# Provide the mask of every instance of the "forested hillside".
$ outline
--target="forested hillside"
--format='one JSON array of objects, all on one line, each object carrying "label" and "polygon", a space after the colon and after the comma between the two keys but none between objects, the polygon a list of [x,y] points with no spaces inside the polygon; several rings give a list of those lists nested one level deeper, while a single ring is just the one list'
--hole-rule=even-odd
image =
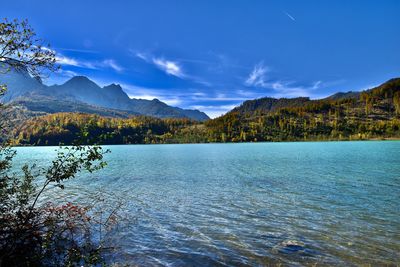
[{"label": "forested hillside", "polygon": [[286,99],[275,100],[267,98],[244,102],[241,106],[223,116],[205,123],[209,132],[209,140],[213,142],[225,141],[237,142],[246,141],[323,140],[343,140],[400,137],[400,79],[393,79],[380,86],[357,95],[351,94],[346,97],[335,97],[318,100],[310,100],[306,98]]},{"label": "forested hillside", "polygon": [[170,143],[179,141],[172,138],[183,128],[195,127],[196,122],[188,119],[161,119],[143,116],[138,116],[127,119],[107,117],[103,117],[98,115],[75,113],[58,113],[39,117],[30,120],[15,129],[13,133],[15,137],[14,144],[19,145],[31,144],[38,145],[47,145],[72,144],[75,142],[105,144],[131,144],[154,143]]},{"label": "forested hillside", "polygon": [[269,141],[337,140],[359,140],[389,138],[400,138],[400,79],[393,79],[378,87],[359,93],[347,93],[319,100],[311,100],[307,98],[281,99],[265,98],[248,101],[221,117],[201,123],[186,119],[159,119],[148,117],[114,118],[83,114],[69,113],[64,113],[49,115],[28,120],[21,126],[14,129],[15,144],[55,145],[61,143],[69,144],[82,137],[81,132],[88,132],[84,138],[84,142],[106,144],[170,143],[207,142],[246,142]]}]

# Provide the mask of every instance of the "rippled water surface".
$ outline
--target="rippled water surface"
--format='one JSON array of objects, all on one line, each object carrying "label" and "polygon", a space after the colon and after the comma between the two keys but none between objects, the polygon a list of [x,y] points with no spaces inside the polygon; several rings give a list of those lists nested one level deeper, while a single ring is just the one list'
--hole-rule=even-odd
[{"label": "rippled water surface", "polygon": [[[387,142],[271,143],[243,144],[146,145],[110,146],[112,153],[107,156],[108,165],[106,169],[93,175],[82,174],[75,180],[68,183],[66,190],[52,190],[49,198],[83,203],[100,192],[105,192],[110,203],[117,199],[125,201],[122,212],[129,215],[115,237],[120,247],[119,260],[144,265],[190,266],[243,265],[261,266],[279,263],[286,265],[310,265],[317,262],[323,265],[357,265],[361,264],[384,265],[395,265],[400,263],[400,141]],[[18,148],[17,166],[27,160],[42,165],[54,156],[55,147],[34,147],[30,148]]]}]

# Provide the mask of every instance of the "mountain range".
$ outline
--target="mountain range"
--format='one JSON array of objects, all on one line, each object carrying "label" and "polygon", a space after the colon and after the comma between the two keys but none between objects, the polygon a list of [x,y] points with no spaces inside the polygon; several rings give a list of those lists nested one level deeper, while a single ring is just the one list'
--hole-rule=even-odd
[{"label": "mountain range", "polygon": [[323,99],[311,99],[307,97],[287,98],[278,99],[269,97],[246,101],[220,117],[210,120],[205,113],[195,110],[187,110],[170,106],[158,100],[131,99],[117,83],[102,87],[84,76],[75,76],[63,84],[48,86],[43,84],[41,80],[30,76],[27,71],[17,71],[13,70],[5,74],[0,74],[0,84],[6,84],[8,88],[1,101],[9,105],[1,113],[0,122],[7,122],[7,134],[18,138],[18,144],[55,144],[59,141],[65,142],[65,134],[70,142],[90,123],[95,130],[91,136],[108,136],[104,143],[149,143],[210,142],[274,141],[313,140],[338,140],[384,138],[400,138],[400,78],[392,79],[372,89],[359,92],[339,92]]},{"label": "mountain range", "polygon": [[[343,140],[400,139],[400,78],[388,81],[372,89],[360,92],[337,93],[324,99],[312,100],[308,97],[286,98],[277,99],[268,97],[246,101],[222,116],[202,122],[197,122],[186,118],[175,118],[161,119],[152,117],[132,116],[116,118],[91,114],[73,113],[59,113],[31,118],[23,118],[23,122],[10,127],[10,137],[16,145],[46,145],[71,144],[76,140],[80,140],[82,131],[89,131],[90,140],[82,140],[86,143],[115,144],[169,143],[228,142],[290,141]],[[7,118],[16,118],[15,114],[11,114]]]},{"label": "mountain range", "polygon": [[75,76],[63,84],[48,86],[42,83],[41,79],[32,77],[24,70],[12,70],[5,74],[0,74],[0,84],[7,84],[7,93],[0,99],[4,103],[11,103],[15,106],[23,107],[30,111],[47,113],[66,112],[78,112],[115,117],[127,117],[131,115],[145,115],[160,118],[187,118],[198,121],[204,121],[210,119],[205,113],[197,110],[189,110],[170,106],[157,99],[150,100],[138,99],[131,99],[121,87],[119,84],[111,84],[107,86],[101,87],[87,77],[81,76]]}]

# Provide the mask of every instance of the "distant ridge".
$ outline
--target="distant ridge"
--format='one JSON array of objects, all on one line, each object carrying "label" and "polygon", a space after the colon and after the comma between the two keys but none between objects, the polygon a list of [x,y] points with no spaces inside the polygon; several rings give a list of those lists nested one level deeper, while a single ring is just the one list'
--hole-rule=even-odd
[{"label": "distant ridge", "polygon": [[269,97],[266,97],[253,100],[248,100],[243,103],[238,107],[234,108],[231,112],[236,112],[244,114],[250,112],[263,113],[267,113],[272,112],[281,108],[292,107],[296,107],[301,106],[311,101],[309,97],[286,98],[282,98],[278,99]]},{"label": "distant ridge", "polygon": [[[170,106],[158,100],[131,99],[123,90],[121,86],[113,83],[107,86],[101,87],[85,76],[76,76],[60,85],[47,86],[43,84],[40,79],[36,79],[30,76],[26,71],[22,70],[17,71],[13,70],[6,74],[0,74],[0,83],[7,84],[8,88],[6,95],[2,97],[1,101],[5,103],[17,103],[25,106],[29,109],[34,107],[40,111],[52,113],[59,112],[88,112],[101,115],[108,114],[117,114],[121,113],[151,116],[161,118],[188,118],[193,120],[202,121],[210,119],[205,113],[197,110],[188,110]],[[119,110],[119,112],[108,112],[106,109]],[[75,108],[65,108],[73,106]],[[98,110],[103,112],[97,113]]]},{"label": "distant ridge", "polygon": [[355,98],[353,99],[359,98],[361,93],[359,92],[351,91],[347,91],[349,92],[339,92],[332,95],[326,98],[326,99],[335,100],[343,99],[348,98]]},{"label": "distant ridge", "polygon": [[400,138],[400,78],[394,78],[374,88],[359,92],[337,93],[326,98],[313,100],[304,97],[294,98],[283,98],[277,99],[268,97],[246,101],[223,116],[205,122],[207,134],[207,139],[213,142],[276,141],[330,140],[360,140],[378,138]]},{"label": "distant ridge", "polygon": [[244,101],[240,106],[236,107],[226,114],[235,113],[251,115],[266,114],[277,111],[282,109],[307,107],[311,105],[326,103],[330,103],[333,101],[359,101],[363,94],[366,95],[371,95],[378,99],[377,97],[379,94],[379,99],[392,98],[388,100],[392,101],[394,93],[400,90],[400,78],[393,78],[376,87],[363,91],[357,91],[339,92],[325,98],[312,100],[308,97],[284,98],[277,98],[265,97],[257,99]]}]

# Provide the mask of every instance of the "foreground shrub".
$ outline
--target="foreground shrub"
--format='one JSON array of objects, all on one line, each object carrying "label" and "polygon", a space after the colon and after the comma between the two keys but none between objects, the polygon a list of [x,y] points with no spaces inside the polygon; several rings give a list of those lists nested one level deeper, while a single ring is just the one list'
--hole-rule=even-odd
[{"label": "foreground shrub", "polygon": [[[34,166],[23,165],[20,176],[12,172],[12,161],[17,152],[3,145],[0,149],[0,266],[56,266],[95,265],[103,262],[102,252],[106,249],[104,245],[104,236],[99,236],[96,232],[99,227],[108,229],[115,223],[115,211],[110,211],[103,221],[94,216],[93,208],[79,206],[69,203],[62,205],[51,203],[39,204],[41,197],[51,185],[64,190],[64,182],[74,177],[79,172],[84,170],[91,172],[104,168],[103,154],[107,152],[98,146],[87,147],[79,146],[60,148],[56,158],[48,168],[38,168]],[[42,187],[37,187],[38,180],[42,183]]]}]

